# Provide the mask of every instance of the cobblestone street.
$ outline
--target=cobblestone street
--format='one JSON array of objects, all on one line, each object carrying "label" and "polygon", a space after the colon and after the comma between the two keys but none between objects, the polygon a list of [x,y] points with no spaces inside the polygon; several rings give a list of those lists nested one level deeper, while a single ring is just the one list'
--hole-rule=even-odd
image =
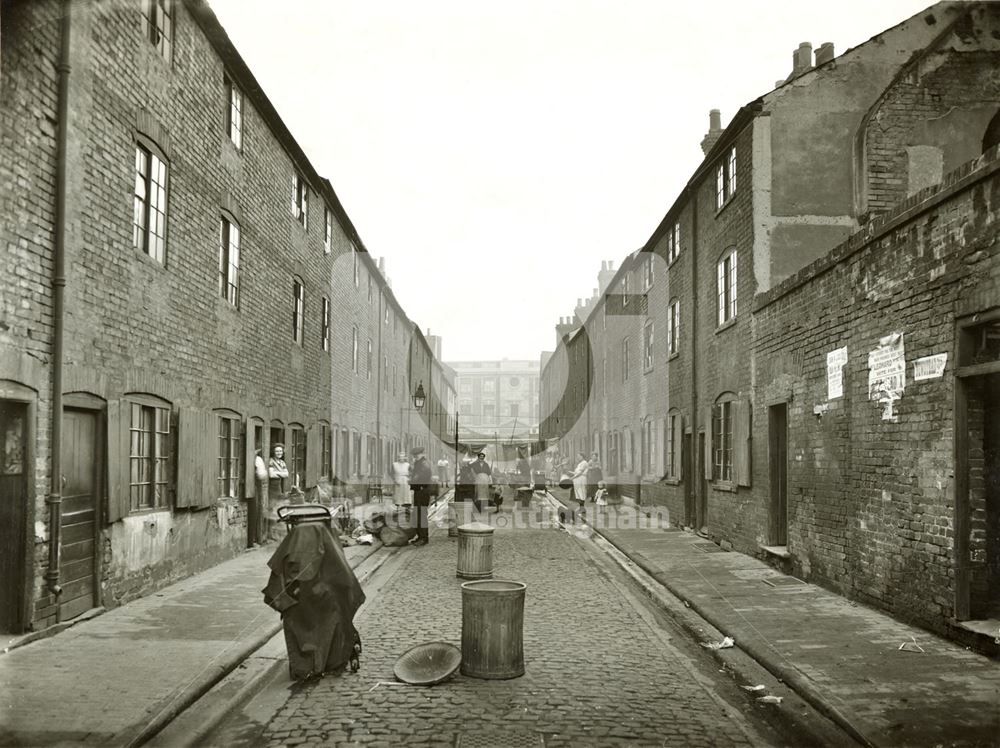
[{"label": "cobblestone street", "polygon": [[[524,633],[525,676],[509,680],[481,680],[458,675],[444,684],[428,688],[393,684],[392,666],[398,656],[416,643],[439,640],[461,645],[461,580],[455,577],[456,541],[439,532],[425,549],[403,549],[393,574],[356,619],[366,646],[360,673],[326,678],[294,691],[263,733],[251,741],[274,745],[322,744],[535,745],[652,745],[757,745],[768,742],[746,716],[719,697],[717,689],[739,700],[738,688],[713,668],[691,660],[690,642],[671,641],[672,632],[653,624],[603,567],[605,563],[579,539],[559,529],[496,529],[493,576],[526,582]],[[502,525],[510,514],[493,519]]]}]

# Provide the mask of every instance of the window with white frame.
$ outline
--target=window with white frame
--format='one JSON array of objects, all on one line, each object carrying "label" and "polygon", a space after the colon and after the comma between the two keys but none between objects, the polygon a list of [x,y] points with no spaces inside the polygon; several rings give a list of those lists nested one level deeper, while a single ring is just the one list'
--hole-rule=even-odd
[{"label": "window with white frame", "polygon": [[483,392],[487,394],[494,394],[496,390],[496,384],[495,380],[491,379],[484,379],[483,382]]},{"label": "window with white frame", "polygon": [[366,362],[367,366],[366,370],[367,374],[367,379],[372,379],[373,359],[373,346],[370,337],[367,342],[367,355]]},{"label": "window with white frame", "polygon": [[295,172],[292,177],[292,215],[303,227],[307,227],[308,223],[308,185],[302,176]]},{"label": "window with white frame", "polygon": [[239,277],[240,255],[240,226],[224,214],[220,220],[219,284],[219,290],[222,298],[226,300],[235,307],[239,307]]},{"label": "window with white frame", "polygon": [[623,307],[628,305],[629,301],[631,282],[630,284],[631,275],[631,271],[626,271],[623,276],[622,291],[623,295],[622,302]]},{"label": "window with white frame", "polygon": [[143,23],[145,36],[150,41],[165,60],[170,61],[172,55],[173,33],[173,0],[145,0],[142,4]]},{"label": "window with white frame", "polygon": [[242,119],[243,109],[243,95],[230,78],[226,75],[224,82],[227,103],[226,112],[226,131],[231,141],[237,149],[242,149],[242,139],[243,123]]},{"label": "window with white frame", "polygon": [[669,303],[667,311],[667,331],[666,329],[668,355],[673,355],[679,353],[679,325],[680,321],[679,306],[679,300],[674,299]]},{"label": "window with white frame", "polygon": [[330,301],[325,295],[322,299],[321,336],[321,342],[322,350],[329,351],[330,347]]},{"label": "window with white frame", "polygon": [[647,419],[642,423],[641,446],[641,474],[648,475],[652,472],[653,462],[654,425],[652,419]]},{"label": "window with white frame", "polygon": [[667,235],[667,259],[668,263],[672,263],[679,256],[680,250],[680,226],[679,222],[675,222]]},{"label": "window with white frame", "polygon": [[717,324],[722,325],[736,317],[737,311],[737,252],[734,247],[721,257],[717,266],[717,291],[718,305]]},{"label": "window with white frame", "polygon": [[133,244],[135,248],[160,263],[165,265],[165,249],[167,206],[167,164],[161,155],[152,148],[143,143],[138,143],[136,147],[134,207],[133,220]]},{"label": "window with white frame", "polygon": [[368,276],[368,295],[367,293],[369,303],[373,302],[373,278],[370,273]]},{"label": "window with white frame", "polygon": [[716,172],[717,204],[717,209],[721,209],[729,200],[735,192],[736,188],[736,170],[737,164],[735,147],[731,147],[723,159],[717,166]]},{"label": "window with white frame", "polygon": [[648,291],[652,286],[654,282],[654,266],[653,262],[654,256],[652,252],[646,253],[646,255],[643,267],[644,288]]},{"label": "window with white frame", "polygon": [[217,496],[221,498],[238,498],[239,490],[240,462],[240,419],[234,415],[220,414],[218,418],[217,486]]},{"label": "window with white frame", "polygon": [[329,255],[332,251],[333,227],[333,218],[332,213],[328,207],[324,207],[324,253]]},{"label": "window with white frame", "polygon": [[332,477],[332,456],[333,450],[331,429],[327,424],[320,423],[321,453],[320,476]]},{"label": "window with white frame", "polygon": [[301,346],[303,341],[304,311],[304,286],[302,281],[297,278],[293,278],[293,340]]},{"label": "window with white frame", "polygon": [[733,402],[735,398],[730,392],[721,396],[712,407],[712,480],[727,482],[732,480],[733,474]]},{"label": "window with white frame", "polygon": [[602,383],[602,395],[607,396],[607,362],[606,358],[602,358],[602,371],[601,375]]},{"label": "window with white frame", "polygon": [[627,337],[622,340],[621,347],[621,364],[622,382],[627,382],[629,375],[629,355],[630,339]]},{"label": "window with white frame", "polygon": [[129,443],[130,491],[130,511],[138,511],[168,506],[168,494],[170,434],[170,408],[148,402],[132,402],[130,404]]},{"label": "window with white frame", "polygon": [[654,344],[654,325],[653,320],[649,320],[644,324],[643,337],[643,364],[644,370],[652,369],[654,360],[653,356]]},{"label": "window with white frame", "polygon": [[352,371],[356,374],[358,373],[359,365],[359,347],[358,330],[357,326],[352,326]]},{"label": "window with white frame", "polygon": [[358,252],[356,248],[352,246],[353,272],[353,279],[355,287],[359,287],[359,263]]},{"label": "window with white frame", "polygon": [[387,355],[383,355],[383,366],[382,370],[383,382],[383,387],[384,391],[389,392],[389,379],[388,375],[389,371],[388,366],[388,359]]}]

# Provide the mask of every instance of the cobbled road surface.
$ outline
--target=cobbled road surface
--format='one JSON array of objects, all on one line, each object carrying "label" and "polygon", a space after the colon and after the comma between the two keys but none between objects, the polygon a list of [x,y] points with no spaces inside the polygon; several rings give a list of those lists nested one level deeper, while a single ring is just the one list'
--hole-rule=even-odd
[{"label": "cobbled road surface", "polygon": [[[770,744],[765,727],[749,707],[738,707],[737,685],[716,671],[709,657],[676,631],[657,622],[640,605],[591,544],[559,528],[512,529],[498,526],[494,535],[493,578],[525,582],[524,639],[525,675],[511,680],[483,680],[456,674],[450,681],[429,688],[394,684],[393,664],[402,653],[419,642],[446,641],[461,647],[461,579],[456,578],[457,541],[438,530],[427,547],[400,549],[391,574],[355,619],[365,644],[361,670],[293,686],[285,703],[252,742],[258,745],[597,746],[613,745],[732,746]],[[497,525],[510,524],[509,513],[492,518]]]}]

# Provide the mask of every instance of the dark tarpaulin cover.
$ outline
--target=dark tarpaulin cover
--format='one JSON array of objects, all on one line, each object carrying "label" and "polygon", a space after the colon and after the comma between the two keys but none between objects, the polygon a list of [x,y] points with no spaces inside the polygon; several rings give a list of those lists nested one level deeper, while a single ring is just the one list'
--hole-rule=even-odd
[{"label": "dark tarpaulin cover", "polygon": [[347,664],[352,654],[356,633],[352,619],[366,597],[338,541],[331,530],[319,523],[302,523],[291,528],[268,562],[271,572],[269,582],[263,591],[266,604],[281,612],[291,679],[298,680],[336,670]]}]

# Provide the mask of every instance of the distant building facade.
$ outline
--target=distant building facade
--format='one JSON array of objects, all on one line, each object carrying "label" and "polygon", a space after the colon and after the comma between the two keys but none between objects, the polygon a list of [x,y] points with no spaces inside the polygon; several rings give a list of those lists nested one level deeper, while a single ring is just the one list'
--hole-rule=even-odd
[{"label": "distant building facade", "polygon": [[455,389],[457,405],[460,416],[460,431],[463,437],[474,438],[480,436],[504,440],[527,441],[537,436],[539,405],[539,365],[537,361],[504,359],[500,361],[479,361],[447,362],[455,374]]}]

